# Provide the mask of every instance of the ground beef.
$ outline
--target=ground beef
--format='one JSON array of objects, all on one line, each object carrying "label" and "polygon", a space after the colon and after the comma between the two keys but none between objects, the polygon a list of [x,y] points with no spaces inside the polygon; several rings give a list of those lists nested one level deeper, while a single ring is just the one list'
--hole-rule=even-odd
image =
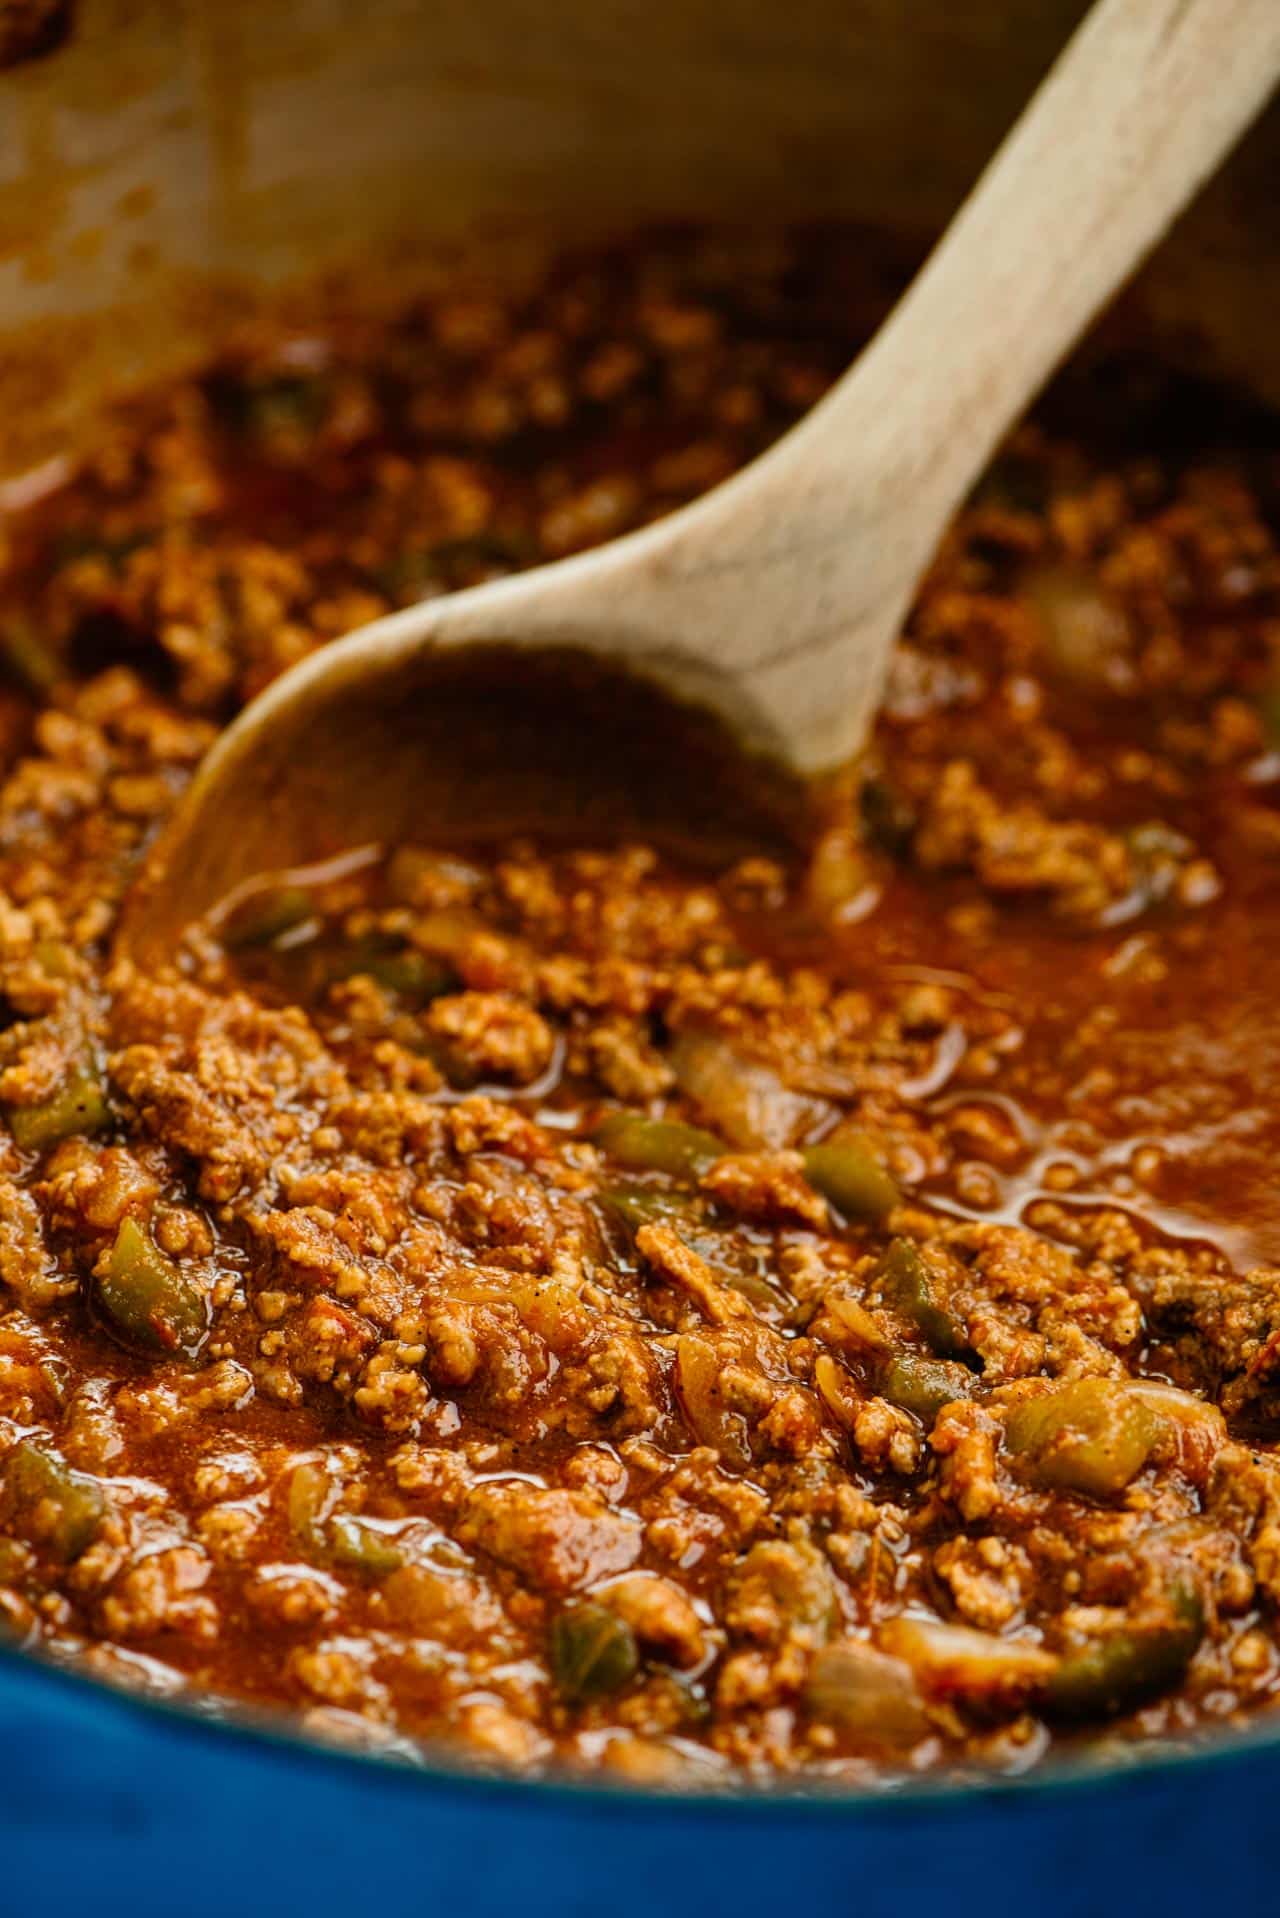
[{"label": "ground beef", "polygon": [[[670,238],[560,263],[518,296],[471,286],[359,328],[251,340],[201,377],[130,407],[64,486],[5,526],[0,627],[0,1617],[32,1649],[126,1683],[144,1649],[148,1685],[295,1711],[317,1737],[441,1743],[493,1767],[600,1769],[640,1783],[813,1774],[859,1784],[921,1767],[994,1769],[1105,1734],[1147,1741],[1269,1710],[1280,1682],[1280,1218],[1270,1194],[1280,1130],[1280,1017],[1275,1008],[1280,442],[1274,423],[1171,383],[1159,411],[1175,433],[1115,417],[1114,387],[1074,373],[1003,452],[947,537],[909,619],[856,801],[807,863],[754,854],[709,872],[653,845],[405,844],[311,884],[271,875],[146,975],[112,953],[119,903],[217,727],[279,671],[365,618],[643,525],[751,458],[826,388],[883,303],[858,244],[815,234],[746,261],[720,240]],[[13,14],[28,40],[50,9]]]}]

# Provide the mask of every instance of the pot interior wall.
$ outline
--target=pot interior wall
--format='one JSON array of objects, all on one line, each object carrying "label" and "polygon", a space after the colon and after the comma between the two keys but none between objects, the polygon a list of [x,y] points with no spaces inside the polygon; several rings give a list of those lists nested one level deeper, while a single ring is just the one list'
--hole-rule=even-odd
[{"label": "pot interior wall", "polygon": [[[782,9],[715,0],[605,0],[585,9],[548,8],[528,0],[186,0],[81,0],[63,46],[0,74],[0,472],[19,473],[50,453],[104,396],[198,356],[266,294],[360,268],[376,288],[438,267],[444,248],[500,252],[509,267],[531,231],[580,236],[671,216],[762,223],[846,216],[894,228],[922,248],[945,220],[1082,11],[1080,0],[918,0],[794,0]],[[1271,112],[1143,275],[1136,298],[1167,340],[1280,397],[1280,345],[1270,318],[1280,297],[1280,230],[1273,182],[1280,173],[1280,113]]]}]

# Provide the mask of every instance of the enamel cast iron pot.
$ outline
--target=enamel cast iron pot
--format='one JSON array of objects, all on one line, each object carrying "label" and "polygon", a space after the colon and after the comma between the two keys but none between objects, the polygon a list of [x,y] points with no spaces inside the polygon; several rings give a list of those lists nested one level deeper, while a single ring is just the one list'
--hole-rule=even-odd
[{"label": "enamel cast iron pot", "polygon": [[[764,231],[798,219],[854,218],[896,236],[905,262],[922,256],[1085,8],[1071,0],[793,0],[784,8],[730,0],[602,0],[589,8],[531,7],[526,0],[281,0],[271,9],[242,0],[81,0],[65,44],[0,76],[0,498],[20,499],[114,393],[204,358],[254,303],[343,268],[390,289],[430,280],[451,253],[499,253],[511,269],[532,233],[569,241],[674,218],[748,222]],[[474,1777],[390,1758],[337,1753],[215,1713],[114,1692],[0,1651],[0,1913],[171,1913],[392,1911],[473,1918],[779,1912],[1006,1914],[1205,1913],[1226,1898],[1244,1911],[1274,1907],[1273,1808],[1280,1790],[1280,1732],[1152,1759],[1118,1758],[983,1786],[923,1785],[865,1798],[789,1794],[692,1797]],[[1274,108],[1153,259],[1108,324],[1280,402],[1280,114]]]}]

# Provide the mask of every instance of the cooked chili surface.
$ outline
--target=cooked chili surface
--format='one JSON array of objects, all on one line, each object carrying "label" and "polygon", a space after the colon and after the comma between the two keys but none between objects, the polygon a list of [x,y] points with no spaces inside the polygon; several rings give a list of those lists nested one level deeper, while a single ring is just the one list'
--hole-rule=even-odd
[{"label": "cooked chili surface", "polygon": [[363,330],[271,341],[123,415],[91,460],[6,528],[0,814],[0,1604],[13,1637],[120,1683],[293,1709],[318,1733],[452,1750],[516,1769],[562,1763],[642,1781],[806,1774],[862,1783],[914,1768],[1026,1769],[1061,1742],[1174,1736],[1269,1709],[1280,1685],[1280,1008],[1280,754],[1271,743],[1280,655],[1279,462],[1269,424],[1138,366],[1068,384],[1001,457],[938,555],[900,646],[859,803],[805,870],[760,855],[708,873],[640,845],[396,846],[265,883],[190,935],[171,972],[147,976],[109,958],[121,895],[216,728],[288,663],[373,614],[623,532],[721,479],[817,397],[860,337],[857,249],[817,240],[746,261],[714,242],[682,240],[561,265],[519,299],[472,291]]}]

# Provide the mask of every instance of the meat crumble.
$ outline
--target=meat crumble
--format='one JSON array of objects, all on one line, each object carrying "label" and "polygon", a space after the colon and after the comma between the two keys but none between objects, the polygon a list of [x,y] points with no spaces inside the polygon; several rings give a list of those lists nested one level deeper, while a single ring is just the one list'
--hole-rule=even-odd
[{"label": "meat crumble", "polygon": [[833,234],[744,259],[716,237],[678,236],[557,263],[533,290],[465,289],[366,328],[250,341],[200,377],[130,405],[62,487],[0,528],[0,1296],[0,1613],[13,1640],[113,1682],[294,1712],[315,1734],[527,1770],[559,1766],[645,1783],[821,1778],[863,1787],[910,1771],[1016,1772],[1099,1739],[1151,1744],[1270,1712],[1280,1691],[1280,1019],[1272,979],[1280,906],[1280,432],[1231,398],[1121,359],[1067,377],[1010,442],[949,533],[913,608],[851,813],[806,863],[761,854],[698,868],[644,843],[403,844],[263,880],[188,934],[170,969],[142,972],[112,949],[121,899],[217,729],[289,664],[378,613],[602,541],[670,510],[751,458],[825,390],[875,317],[859,245]]}]

